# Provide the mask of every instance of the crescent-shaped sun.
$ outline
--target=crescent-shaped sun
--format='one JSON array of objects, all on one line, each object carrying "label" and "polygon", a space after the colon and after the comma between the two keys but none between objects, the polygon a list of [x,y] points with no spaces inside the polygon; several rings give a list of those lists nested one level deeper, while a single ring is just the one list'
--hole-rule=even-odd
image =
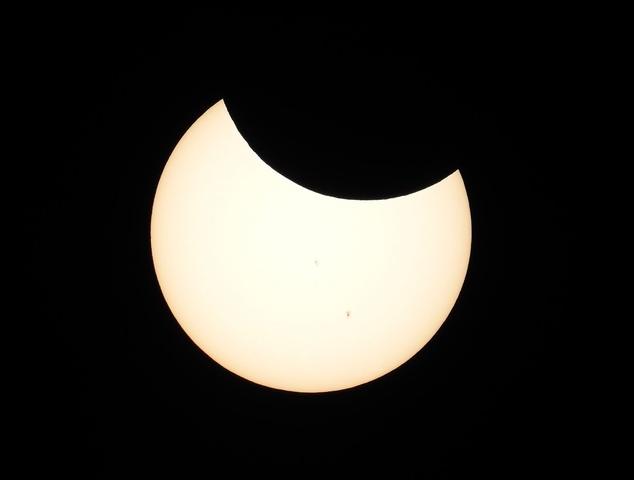
[{"label": "crescent-shaped sun", "polygon": [[223,367],[251,381],[274,388],[304,392],[332,391],[351,387],[376,379],[403,364],[425,345],[445,321],[459,295],[467,271],[471,242],[471,221],[467,194],[459,170],[432,186],[409,195],[383,200],[348,200],[322,195],[295,184],[265,164],[239,134],[222,100],[201,116],[182,137],[166,164],[155,195],[151,221],[151,247],[156,274],[167,303],[182,328],[200,348]]}]

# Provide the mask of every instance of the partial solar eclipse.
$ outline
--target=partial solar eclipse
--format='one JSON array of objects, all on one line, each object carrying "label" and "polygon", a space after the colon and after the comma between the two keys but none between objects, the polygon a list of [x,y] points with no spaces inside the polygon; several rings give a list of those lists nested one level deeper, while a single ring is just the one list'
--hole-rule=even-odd
[{"label": "partial solar eclipse", "polygon": [[216,362],[241,377],[272,388],[302,392],[322,392],[350,388],[379,378],[409,360],[430,340],[448,316],[459,295],[467,271],[471,242],[471,221],[467,194],[459,170],[430,187],[408,195],[382,200],[351,200],[326,196],[297,185],[265,164],[239,134],[222,100],[201,116],[182,137],[166,164],[155,195],[151,221],[151,243],[154,265],[163,295],[179,324],[195,343]]}]

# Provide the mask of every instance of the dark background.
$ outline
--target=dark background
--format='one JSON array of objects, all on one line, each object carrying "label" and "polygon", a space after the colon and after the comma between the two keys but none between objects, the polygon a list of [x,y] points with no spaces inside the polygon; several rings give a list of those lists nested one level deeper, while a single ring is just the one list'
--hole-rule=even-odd
[{"label": "dark background", "polygon": [[[296,475],[377,472],[435,476],[453,471],[514,473],[576,469],[589,459],[579,458],[580,433],[571,382],[576,373],[563,326],[567,315],[569,231],[567,205],[574,200],[570,176],[572,165],[561,145],[567,105],[569,60],[575,53],[575,39],[556,21],[509,13],[502,22],[483,13],[484,20],[445,18],[419,13],[398,17],[287,17],[167,10],[147,12],[46,13],[29,27],[40,33],[29,62],[30,96],[44,113],[48,153],[29,159],[36,195],[24,201],[30,221],[26,269],[31,285],[43,293],[28,307],[43,324],[44,344],[32,381],[35,424],[27,441],[40,466],[86,472],[201,471],[211,477],[224,467]],[[460,168],[469,194],[473,225],[472,257],[466,282],[454,310],[432,341],[408,363],[372,383],[341,392],[307,395],[273,390],[245,381],[215,364],[189,340],[170,313],[153,272],[149,239],[150,213],[155,188],[170,152],[193,121],[222,97],[241,132],[264,161],[307,188],[343,198],[387,198],[420,190]]]}]

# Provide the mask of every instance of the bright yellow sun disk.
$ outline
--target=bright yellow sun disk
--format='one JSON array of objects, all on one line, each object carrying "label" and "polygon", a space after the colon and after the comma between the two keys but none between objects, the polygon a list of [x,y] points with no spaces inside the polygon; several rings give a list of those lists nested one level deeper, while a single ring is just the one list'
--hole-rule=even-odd
[{"label": "bright yellow sun disk", "polygon": [[468,198],[459,170],[435,185],[409,195],[385,200],[347,200],[321,195],[297,185],[269,167],[249,147],[233,123],[222,100],[200,117],[180,140],[163,171],[154,200],[151,224],[151,239],[154,264],[162,291],[179,324],[198,346],[222,366],[247,379],[273,388],[305,392],[331,391],[351,387],[376,379],[403,364],[425,345],[444,322],[457,299],[467,271],[471,241],[471,225]]}]

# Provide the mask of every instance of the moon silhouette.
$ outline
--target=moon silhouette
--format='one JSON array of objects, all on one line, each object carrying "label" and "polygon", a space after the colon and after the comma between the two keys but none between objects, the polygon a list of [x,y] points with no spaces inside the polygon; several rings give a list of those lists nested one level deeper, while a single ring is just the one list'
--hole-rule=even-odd
[{"label": "moon silhouette", "polygon": [[265,164],[239,134],[222,100],[201,116],[182,137],[166,164],[155,194],[151,222],[151,247],[156,274],[167,304],[187,335],[212,359],[241,377],[272,388],[303,392],[322,392],[350,388],[379,378],[409,360],[429,341],[448,316],[459,295],[467,271],[471,242],[471,221],[467,194],[459,170],[426,189],[404,196],[381,200],[350,200],[326,196],[297,185]]}]

